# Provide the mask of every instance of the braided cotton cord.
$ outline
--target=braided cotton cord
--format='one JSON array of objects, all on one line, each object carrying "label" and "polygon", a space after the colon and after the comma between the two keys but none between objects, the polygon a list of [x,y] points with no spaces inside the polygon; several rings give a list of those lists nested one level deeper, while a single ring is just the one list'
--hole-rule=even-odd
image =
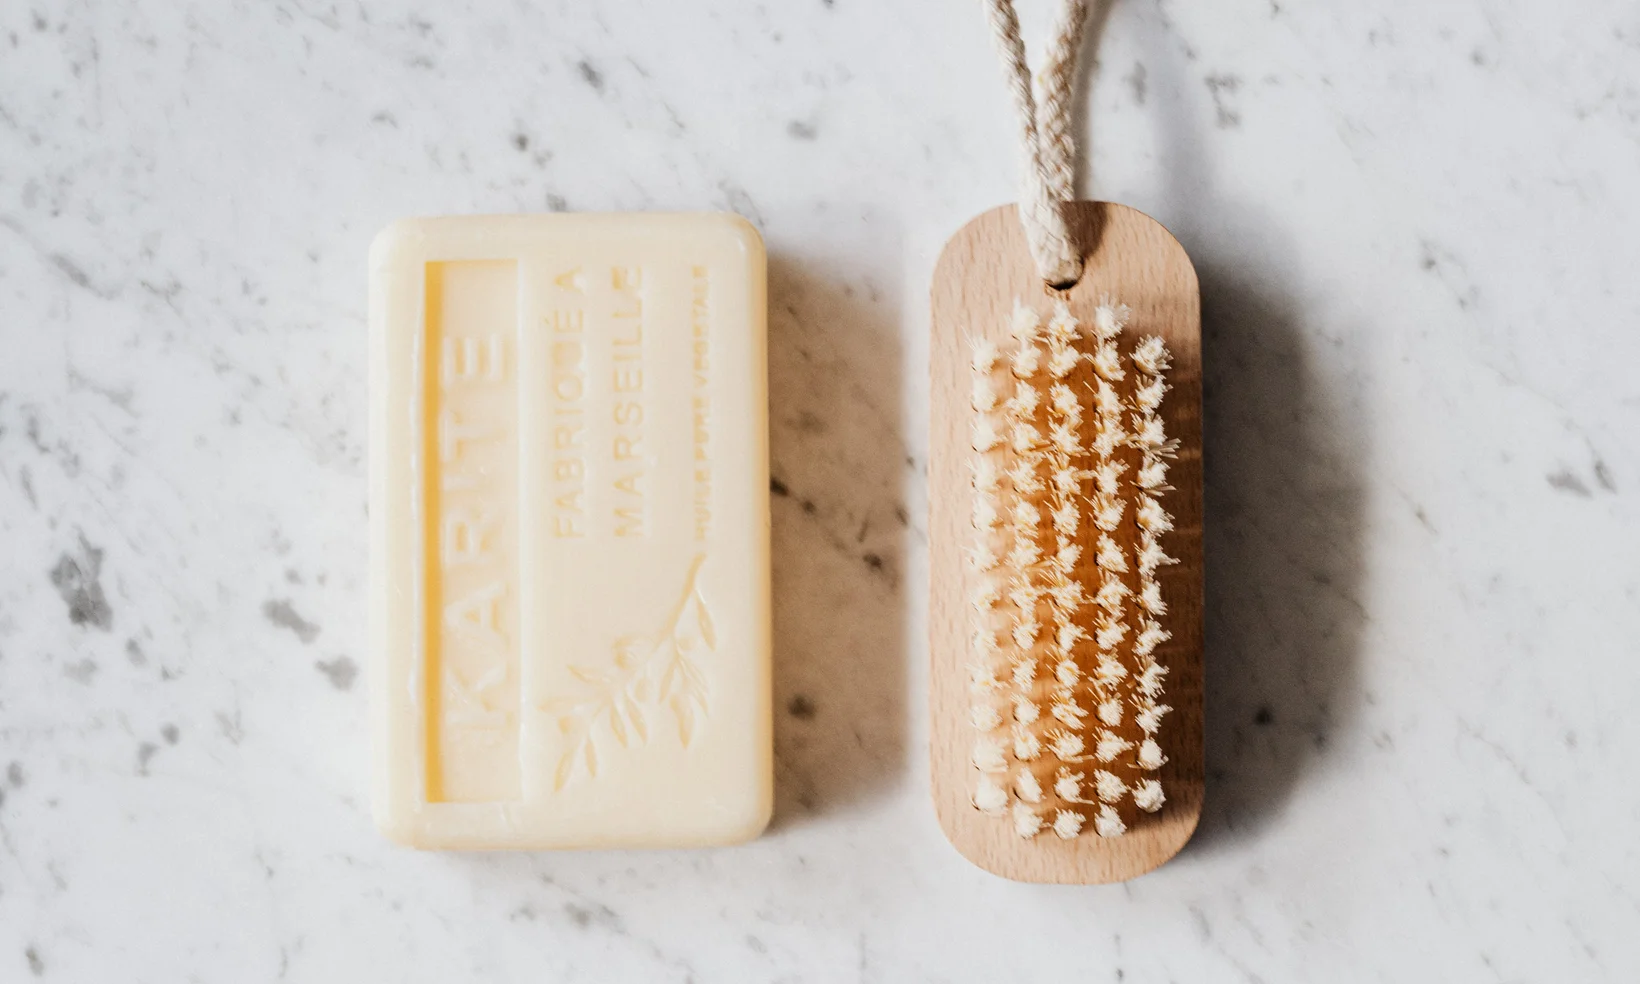
[{"label": "braided cotton cord", "polygon": [[1082,257],[1068,227],[1063,206],[1074,198],[1075,151],[1070,118],[1077,62],[1088,6],[1087,0],[1063,0],[1040,78],[1042,99],[1036,100],[1013,0],[986,0],[990,20],[1020,122],[1026,160],[1019,214],[1040,273],[1048,284],[1057,287],[1073,285],[1082,275]]}]

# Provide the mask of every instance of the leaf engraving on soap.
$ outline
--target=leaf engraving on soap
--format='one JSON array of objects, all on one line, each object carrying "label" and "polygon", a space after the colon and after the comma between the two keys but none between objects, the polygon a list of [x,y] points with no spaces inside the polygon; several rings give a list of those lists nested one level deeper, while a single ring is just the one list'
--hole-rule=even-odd
[{"label": "leaf engraving on soap", "polygon": [[655,636],[631,635],[618,638],[612,647],[611,668],[570,665],[567,673],[588,689],[580,698],[544,700],[538,707],[554,719],[567,742],[554,774],[554,791],[564,789],[581,765],[589,778],[596,778],[598,765],[597,743],[605,732],[622,748],[647,746],[652,737],[648,713],[672,714],[681,747],[690,748],[710,710],[708,683],[695,658],[716,652],[717,637],[710,611],[699,585],[699,573],[706,557],[702,553],[692,562],[680,596],[664,628]]}]

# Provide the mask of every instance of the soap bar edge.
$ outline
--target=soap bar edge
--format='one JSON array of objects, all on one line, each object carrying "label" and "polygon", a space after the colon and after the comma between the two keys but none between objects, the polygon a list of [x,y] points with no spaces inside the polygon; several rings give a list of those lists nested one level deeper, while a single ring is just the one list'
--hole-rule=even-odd
[{"label": "soap bar edge", "polygon": [[[370,603],[369,715],[373,761],[380,762],[395,744],[390,733],[393,702],[387,698],[395,687],[414,686],[414,681],[393,680],[394,662],[380,643],[403,585],[375,562],[392,536],[387,498],[395,494],[394,456],[383,450],[392,433],[393,382],[388,378],[394,320],[403,314],[389,309],[392,280],[400,255],[426,253],[428,239],[438,240],[439,225],[490,216],[439,216],[401,219],[387,225],[372,240],[369,251],[370,302],[367,319],[370,351],[368,407],[370,447],[367,470],[369,487]],[[672,217],[715,220],[701,231],[732,237],[746,275],[749,355],[758,369],[750,396],[761,410],[764,425],[757,430],[754,476],[758,478],[754,517],[747,516],[757,534],[756,561],[761,573],[759,592],[764,619],[755,629],[763,674],[756,694],[761,765],[754,792],[718,836],[699,836],[673,842],[631,843],[619,847],[711,846],[743,843],[761,836],[772,819],[774,802],[773,719],[773,644],[769,491],[768,378],[767,252],[762,236],[745,217],[729,212],[675,212],[671,213],[601,213],[610,216],[630,216],[634,222]],[[389,841],[419,849],[452,848],[445,838],[427,834],[424,803],[405,803],[388,768],[372,767],[371,800],[374,825]],[[520,221],[547,219],[551,216],[519,216]],[[553,845],[522,846],[522,850],[547,849]]]}]

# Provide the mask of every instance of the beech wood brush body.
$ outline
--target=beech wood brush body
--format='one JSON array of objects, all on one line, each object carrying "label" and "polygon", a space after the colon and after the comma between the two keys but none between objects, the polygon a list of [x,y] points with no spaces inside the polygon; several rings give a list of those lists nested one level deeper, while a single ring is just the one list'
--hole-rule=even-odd
[{"label": "beech wood brush body", "polygon": [[1123,206],[1077,202],[1071,209],[1088,252],[1080,281],[1069,290],[1046,290],[1025,248],[1015,208],[1005,207],[982,215],[955,236],[940,259],[933,292],[933,426],[931,489],[934,792],[942,825],[962,854],[995,873],[1031,881],[1096,882],[1130,878],[1162,863],[1187,841],[1199,815],[1202,792],[1200,352],[1199,311],[1195,275],[1179,245],[1155,221]]}]

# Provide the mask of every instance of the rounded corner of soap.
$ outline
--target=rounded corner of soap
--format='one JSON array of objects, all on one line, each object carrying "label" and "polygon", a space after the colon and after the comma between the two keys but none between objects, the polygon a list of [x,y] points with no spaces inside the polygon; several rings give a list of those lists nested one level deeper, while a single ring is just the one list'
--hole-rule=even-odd
[{"label": "rounded corner of soap", "polygon": [[418,218],[400,218],[389,223],[380,229],[372,239],[369,250],[370,266],[375,268],[389,262],[392,257],[411,244],[424,238],[426,233],[425,225],[426,220]]},{"label": "rounded corner of soap", "polygon": [[422,845],[417,840],[415,827],[411,817],[395,813],[391,811],[378,809],[374,814],[374,820],[377,831],[387,841],[401,847],[420,849]]},{"label": "rounded corner of soap", "polygon": [[750,219],[738,213],[729,211],[706,212],[706,217],[737,243],[742,250],[750,257],[761,257],[765,254],[766,248],[762,234]]},{"label": "rounded corner of soap", "polygon": [[773,820],[773,797],[771,789],[764,792],[740,815],[728,818],[720,832],[719,843],[726,846],[740,845],[756,840],[766,833]]}]

